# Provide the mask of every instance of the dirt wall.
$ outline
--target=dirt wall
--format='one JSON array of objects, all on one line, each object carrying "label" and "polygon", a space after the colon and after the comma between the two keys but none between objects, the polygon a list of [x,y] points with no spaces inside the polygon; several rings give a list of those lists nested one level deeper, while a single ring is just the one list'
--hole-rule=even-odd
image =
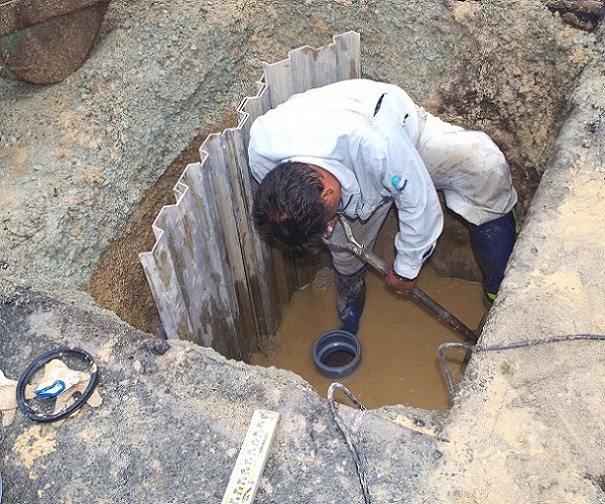
[{"label": "dirt wall", "polygon": [[238,101],[252,90],[254,80],[260,76],[261,60],[274,61],[283,58],[289,49],[305,44],[320,46],[330,42],[333,34],[355,29],[361,33],[364,76],[398,83],[431,111],[443,111],[485,128],[503,147],[513,162],[517,183],[526,206],[560,120],[566,97],[592,48],[593,36],[564,25],[538,1],[441,2],[411,1],[402,6],[400,2],[301,1],[288,3],[234,0],[229,2],[113,2],[87,64],[59,85],[41,87],[8,81],[0,81],[0,158],[4,176],[0,191],[0,259],[10,264],[2,274],[11,279],[49,289],[85,289],[101,255],[128,226],[137,206],[172,162],[183,152],[197,135],[231,119]]}]

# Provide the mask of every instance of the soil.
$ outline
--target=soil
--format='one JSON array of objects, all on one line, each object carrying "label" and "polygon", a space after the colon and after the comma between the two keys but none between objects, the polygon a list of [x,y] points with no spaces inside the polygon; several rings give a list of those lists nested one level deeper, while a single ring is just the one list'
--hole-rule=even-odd
[{"label": "soil", "polygon": [[[155,239],[151,225],[162,206],[175,203],[172,189],[180,178],[184,166],[199,161],[199,147],[209,133],[201,133],[194,138],[190,146],[173,161],[155,185],[151,187],[117,237],[101,256],[99,261],[92,272],[91,279],[88,289],[93,298],[102,306],[113,311],[124,321],[139,329],[162,338],[161,321],[138,256],[140,252],[152,249]],[[234,126],[234,122],[224,122],[211,131],[219,131]]]},{"label": "soil", "polygon": [[[362,34],[364,76],[399,84],[431,112],[489,133],[509,158],[520,197],[520,216],[528,215],[501,293],[483,331],[485,343],[512,342],[561,334],[604,333],[603,207],[605,99],[603,77],[603,27],[596,35],[567,26],[538,0],[434,1],[385,2],[232,0],[225,2],[115,0],[112,4],[87,64],[63,82],[47,88],[0,80],[0,260],[10,265],[0,273],[13,286],[33,286],[59,295],[66,291],[80,293],[86,288],[103,252],[116,243],[98,277],[125,274],[139,250],[116,244],[151,223],[153,202],[129,228],[124,227],[159,178],[199,132],[213,132],[253,88],[264,61],[283,59],[289,49],[306,44],[316,47],[329,43],[333,34],[355,29]],[[84,417],[89,423],[68,422],[55,432],[51,426],[37,429],[20,417],[2,437],[3,475],[10,474],[9,496],[15,502],[79,502],[218,501],[251,411],[259,406],[280,409],[284,415],[274,459],[262,484],[265,501],[361,502],[354,464],[324,402],[291,373],[228,362],[212,352],[180,342],[164,358],[158,342],[111,319],[41,296],[33,300],[26,288],[2,299],[0,359],[8,377],[16,377],[34,355],[58,345],[79,345],[104,358],[103,406]],[[443,430],[418,452],[424,437],[403,435],[395,422],[373,422],[374,415],[342,409],[367,464],[371,491],[385,502],[480,503],[604,502],[602,442],[605,432],[602,410],[604,346],[600,343],[576,343],[505,353],[476,353]],[[94,282],[96,296],[134,308],[145,284],[140,277],[116,288]],[[40,458],[28,459],[23,448],[32,443]],[[175,169],[164,182],[168,191],[181,170]],[[132,322],[155,325],[152,312]],[[83,451],[81,439],[98,441]],[[195,471],[181,471],[185,460]]]},{"label": "soil", "polygon": [[[300,2],[283,7],[262,1],[180,2],[112,2],[87,62],[63,82],[50,86],[33,86],[20,82],[0,81],[0,158],[5,177],[0,188],[0,259],[10,266],[2,275],[24,285],[32,285],[52,291],[79,292],[86,289],[103,253],[128,233],[128,221],[171,163],[190,146],[197,134],[219,130],[225,118],[233,115],[239,100],[251,92],[262,71],[261,61],[284,59],[289,49],[305,44],[318,47],[330,42],[333,34],[355,29],[362,34],[363,76],[399,84],[430,111],[486,131],[500,144],[511,162],[520,197],[519,216],[523,217],[543,170],[575,78],[594,50],[594,36],[563,24],[538,1],[442,2],[408,2],[403,20],[398,2],[386,2],[377,7],[365,2]],[[200,25],[182,23],[182,19],[205,19]],[[140,283],[133,283],[133,298],[141,294]],[[127,270],[132,260],[114,259]],[[151,211],[144,226],[150,226],[154,215]],[[94,287],[95,295],[102,298],[101,289]],[[156,326],[143,320],[141,327]]]}]

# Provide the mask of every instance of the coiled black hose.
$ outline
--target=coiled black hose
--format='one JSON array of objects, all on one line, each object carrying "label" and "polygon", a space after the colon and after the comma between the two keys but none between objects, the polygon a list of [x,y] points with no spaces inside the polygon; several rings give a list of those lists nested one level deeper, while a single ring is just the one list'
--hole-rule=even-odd
[{"label": "coiled black hose", "polygon": [[[60,348],[44,354],[36,358],[27,368],[18,381],[16,395],[18,407],[26,416],[35,421],[45,423],[57,421],[62,419],[70,415],[80,408],[91,396],[98,382],[98,373],[96,364],[92,356],[87,352],[81,349],[75,348]],[[27,402],[25,398],[25,390],[27,385],[36,372],[40,370],[45,364],[56,358],[60,358],[65,356],[75,356],[88,362],[89,366],[87,370],[90,374],[89,382],[86,388],[75,402],[63,410],[55,414],[45,414],[35,411]]]}]

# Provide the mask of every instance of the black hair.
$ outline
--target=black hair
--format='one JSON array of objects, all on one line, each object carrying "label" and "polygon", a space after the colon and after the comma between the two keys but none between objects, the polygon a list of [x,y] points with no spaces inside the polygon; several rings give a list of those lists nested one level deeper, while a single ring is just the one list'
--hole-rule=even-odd
[{"label": "black hair", "polygon": [[298,162],[286,162],[278,165],[265,176],[255,194],[253,214],[255,225],[260,235],[266,239],[276,239],[296,253],[315,252],[321,248],[322,237],[326,230],[330,217],[321,193],[324,187],[317,169],[311,165]]}]

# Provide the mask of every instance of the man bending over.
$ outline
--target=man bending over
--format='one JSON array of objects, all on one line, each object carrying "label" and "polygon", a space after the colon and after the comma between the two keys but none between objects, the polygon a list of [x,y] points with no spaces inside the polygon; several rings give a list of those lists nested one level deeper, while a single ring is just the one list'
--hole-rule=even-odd
[{"label": "man bending over", "polygon": [[[322,238],[345,244],[344,232],[336,217],[341,214],[348,220],[357,240],[369,250],[373,248],[379,231],[393,202],[398,212],[399,229],[395,239],[396,257],[385,281],[397,294],[407,294],[414,286],[423,263],[432,253],[443,226],[443,217],[436,190],[443,191],[447,207],[467,221],[477,261],[483,272],[486,297],[493,301],[500,286],[516,237],[512,210],[517,201],[508,163],[496,144],[485,134],[446,123],[417,106],[403,90],[394,85],[361,79],[343,81],[296,95],[259,118],[252,124],[249,148],[249,161],[252,174],[260,183],[254,202],[254,220],[259,233],[265,238],[278,240],[294,251],[316,253],[322,247]],[[337,306],[343,329],[356,335],[365,301],[365,266],[354,254],[344,251],[331,251],[337,280]]]}]

